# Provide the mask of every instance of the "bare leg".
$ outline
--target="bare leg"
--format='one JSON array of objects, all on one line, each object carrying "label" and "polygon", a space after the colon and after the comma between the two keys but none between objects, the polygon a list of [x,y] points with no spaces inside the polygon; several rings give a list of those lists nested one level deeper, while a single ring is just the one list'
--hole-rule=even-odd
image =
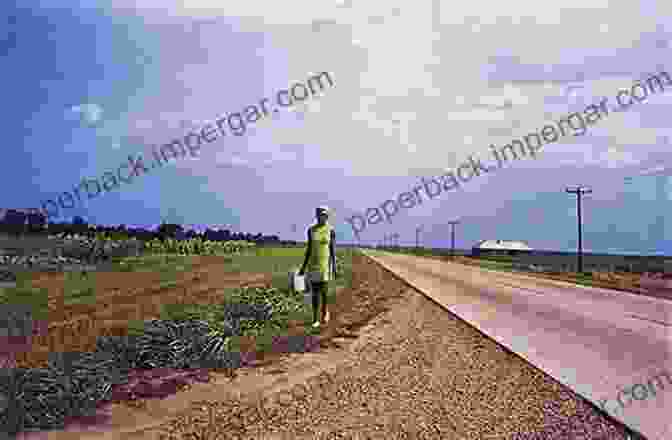
[{"label": "bare leg", "polygon": [[319,297],[319,290],[317,284],[317,283],[310,282],[310,289],[312,293],[313,316],[313,323],[318,321],[318,317]]},{"label": "bare leg", "polygon": [[322,283],[321,290],[321,300],[322,304],[321,311],[321,321],[322,323],[326,323],[327,308],[327,301],[328,283],[324,282],[326,283]]}]

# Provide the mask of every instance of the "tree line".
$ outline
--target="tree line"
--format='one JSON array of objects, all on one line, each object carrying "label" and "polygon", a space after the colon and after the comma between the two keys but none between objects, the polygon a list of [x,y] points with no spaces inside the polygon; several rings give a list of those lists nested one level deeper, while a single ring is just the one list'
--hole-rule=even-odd
[{"label": "tree line", "polygon": [[255,234],[208,228],[202,232],[186,229],[181,224],[163,223],[155,229],[135,228],[124,225],[115,226],[95,225],[88,224],[81,216],[74,216],[71,222],[48,222],[46,216],[38,212],[26,212],[12,209],[8,209],[4,217],[0,221],[0,233],[16,237],[27,236],[69,235],[102,236],[117,239],[130,239],[134,238],[143,241],[155,239],[165,240],[169,239],[184,240],[196,238],[213,241],[224,241],[243,240],[253,242],[259,245],[267,244],[272,245],[298,245],[297,241],[282,240],[276,235],[264,235],[260,233]]}]

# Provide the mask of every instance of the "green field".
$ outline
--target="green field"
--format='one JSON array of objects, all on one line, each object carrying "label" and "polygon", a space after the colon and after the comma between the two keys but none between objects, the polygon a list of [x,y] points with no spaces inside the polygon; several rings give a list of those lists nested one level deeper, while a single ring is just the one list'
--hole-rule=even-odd
[{"label": "green field", "polygon": [[[134,257],[114,260],[111,270],[120,272],[121,277],[124,272],[135,271],[159,271],[162,275],[162,286],[175,281],[177,273],[191,268],[191,257],[187,256],[166,255],[166,256],[149,255],[141,257]],[[36,319],[48,319],[48,311],[47,307],[48,293],[46,289],[34,287],[31,283],[32,275],[28,272],[18,272],[16,287],[8,288],[0,288],[0,304],[27,304],[31,306]],[[96,300],[96,272],[82,272],[74,271],[65,273],[65,297],[64,301],[66,305],[79,303],[84,304],[94,304]]]},{"label": "green field", "polygon": [[[40,289],[32,287],[24,274],[17,274],[17,283],[16,287],[8,288],[0,288],[0,305],[6,306],[17,305],[30,305],[33,318],[37,320],[48,320],[48,292],[44,289]],[[76,297],[79,292],[74,291]]]},{"label": "green field", "polygon": [[[289,320],[302,322],[309,324],[312,320],[312,308],[304,303],[304,294],[295,294],[289,291],[288,274],[292,269],[298,269],[303,262],[305,249],[301,247],[289,248],[260,247],[251,249],[240,254],[234,255],[226,254],[227,262],[221,270],[231,273],[272,273],[272,285],[269,291],[258,293],[259,297],[278,304],[284,311],[270,322],[250,327],[246,333],[257,337],[261,348],[269,345],[273,336],[282,335]],[[149,254],[139,257],[132,257],[114,260],[112,269],[122,275],[126,272],[136,271],[141,272],[161,272],[161,286],[167,286],[176,283],[176,275],[180,272],[189,271],[197,257],[178,255],[163,255]],[[19,273],[16,287],[0,289],[0,304],[27,304],[32,307],[34,319],[48,320],[48,311],[47,307],[48,293],[45,289],[39,289],[32,286],[29,273]],[[66,276],[65,289],[65,304],[85,303],[95,304],[96,273],[68,272]],[[216,326],[219,317],[216,306],[164,304],[161,316],[165,319],[175,319],[189,316],[207,321]],[[357,251],[347,249],[336,249],[340,277],[333,282],[328,297],[328,303],[334,303],[337,292],[352,285],[352,254]],[[244,301],[244,289],[228,289],[223,292],[224,301]],[[142,329],[142,322],[130,322],[129,327],[132,333]],[[234,337],[231,342],[234,346],[236,341]],[[307,334],[313,331],[309,326]]]},{"label": "green field", "polygon": [[521,272],[514,268],[512,263],[503,261],[498,261],[480,260],[478,262],[480,267],[487,268],[485,269],[500,270],[514,272]]},{"label": "green field", "polygon": [[[283,311],[269,322],[250,323],[243,336],[255,336],[258,350],[269,350],[274,337],[284,335],[289,321],[297,321],[306,324],[305,335],[313,334],[320,331],[308,326],[312,321],[312,308],[305,303],[303,293],[294,293],[289,290],[288,281],[288,273],[302,264],[305,250],[301,248],[258,248],[247,254],[234,257],[232,263],[223,269],[230,273],[245,272],[260,272],[273,274],[271,289],[227,289],[223,291],[224,302],[248,302],[252,299],[263,302],[270,301]],[[216,328],[222,317],[218,305],[174,304],[163,304],[161,319],[179,319],[190,318],[204,320]],[[328,295],[328,303],[334,303],[339,291],[352,286],[352,256],[355,251],[348,249],[338,249],[337,254],[337,264],[339,268],[339,278],[333,282]],[[131,332],[136,334],[142,331],[142,323],[135,321],[129,325]],[[240,337],[233,337],[229,342],[232,350],[236,349]]]}]

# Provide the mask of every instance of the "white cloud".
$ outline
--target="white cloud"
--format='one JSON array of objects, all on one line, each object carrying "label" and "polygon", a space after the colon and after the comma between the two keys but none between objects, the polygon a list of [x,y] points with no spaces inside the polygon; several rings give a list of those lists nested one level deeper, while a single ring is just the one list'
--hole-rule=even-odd
[{"label": "white cloud", "polygon": [[599,156],[599,163],[604,166],[608,168],[619,168],[628,165],[635,165],[641,162],[636,159],[634,154],[611,147],[605,152]]},{"label": "white cloud", "polygon": [[250,164],[247,160],[241,157],[237,156],[233,156],[228,158],[220,159],[218,158],[215,163],[219,165],[238,166],[246,166]]},{"label": "white cloud", "polygon": [[[564,92],[551,82],[554,67],[572,64],[567,55],[578,50],[612,50],[616,47],[631,47],[637,42],[646,19],[638,7],[602,0],[587,4],[582,0],[573,0],[560,6],[550,2],[531,3],[521,0],[494,5],[483,0],[448,6],[432,0],[418,0],[411,5],[397,1],[372,1],[343,6],[332,0],[297,0],[291,11],[274,2],[244,2],[223,6],[215,0],[172,1],[165,4],[164,12],[154,9],[156,3],[149,0],[120,1],[114,4],[120,8],[131,7],[157,19],[172,19],[225,17],[240,19],[241,26],[269,34],[277,46],[290,47],[288,77],[301,78],[317,67],[334,73],[335,85],[322,98],[309,100],[292,111],[304,113],[309,119],[301,128],[260,123],[258,128],[268,130],[274,144],[291,143],[314,145],[323,160],[345,164],[359,175],[392,174],[405,175],[410,167],[418,168],[454,165],[446,157],[446,149],[460,157],[486,150],[488,144],[501,141],[488,135],[488,127],[520,119],[531,129],[542,127],[544,120],[544,97]],[[579,84],[584,88],[568,94],[569,101],[583,102],[593,96],[612,96],[618,88],[614,79],[601,79]],[[610,115],[609,120],[599,122],[617,139],[628,139],[622,143],[642,143],[642,130],[622,124],[621,116]],[[513,81],[524,67],[546,65],[547,69],[536,69],[538,84],[517,84]],[[492,55],[506,53],[520,65],[518,70],[494,61]],[[177,73],[186,85],[194,83],[196,72],[185,68]],[[483,73],[487,67],[500,80],[502,87],[493,87]],[[390,121],[400,111],[412,116],[401,117],[399,126]],[[328,23],[323,32],[314,32],[314,22]],[[620,30],[606,34],[600,26]],[[203,46],[215,45],[214,40],[203,40]],[[623,77],[618,85],[629,83],[632,79]],[[479,34],[472,31],[476,24],[480,29]],[[469,41],[469,50],[461,43]],[[476,103],[487,107],[472,107]]]},{"label": "white cloud", "polygon": [[495,94],[485,95],[478,98],[476,104],[478,104],[495,108],[510,108],[514,106],[530,104],[529,96],[527,96],[523,88],[507,84],[498,89]]},{"label": "white cloud", "polygon": [[[333,0],[296,0],[290,9],[278,2],[226,2],[215,0],[114,0],[114,8],[131,8],[151,22],[187,23],[191,18],[220,20],[243,32],[236,33],[235,44],[225,49],[216,33],[228,26],[213,26],[212,34],[188,45],[171,44],[161,82],[172,106],[158,100],[147,105],[142,117],[163,125],[158,109],[185,110],[179,117],[195,118],[194,111],[211,118],[218,112],[231,111],[277,89],[286,79],[301,80],[314,70],[332,72],[335,84],[318,99],[309,99],[293,110],[306,116],[279,114],[277,121],[269,118],[254,126],[254,136],[230,137],[209,146],[213,159],[183,164],[209,172],[210,165],[258,167],[278,165],[282,172],[284,164],[298,157],[274,152],[287,144],[306,146],[295,172],[276,179],[273,169],[259,173],[258,181],[266,181],[288,193],[305,192],[304,176],[317,168],[340,168],[333,182],[324,182],[324,191],[333,190],[354,209],[372,206],[397,189],[345,191],[347,184],[338,176],[405,176],[420,169],[426,177],[452,167],[469,155],[485,156],[491,143],[498,145],[546,125],[548,115],[559,118],[572,108],[608,96],[612,102],[619,88],[628,87],[634,78],[626,72],[647,68],[642,61],[663,59],[641,48],[652,17],[669,15],[669,3],[647,8],[633,2],[569,0],[565,2],[514,0],[507,2],[476,0],[454,4],[432,0],[410,2],[373,0],[340,6]],[[613,113],[591,128],[586,138],[568,138],[545,149],[539,160],[522,162],[514,166],[559,168],[558,164],[612,168],[634,163],[652,150],[657,131],[650,120],[638,117],[639,108],[652,107],[653,99],[625,113]],[[508,197],[505,176],[517,173],[504,171],[481,181],[492,182],[493,199]],[[207,186],[218,189],[228,173],[216,173]],[[205,52],[202,70],[184,61]],[[155,144],[171,137],[157,134],[149,143]],[[596,135],[609,138],[609,142],[591,142]],[[489,206],[484,190],[478,205]],[[250,59],[259,64],[256,70],[243,62]],[[169,87],[174,76],[180,78],[178,87]],[[229,65],[235,57],[244,67]],[[584,72],[588,81],[573,80]],[[631,48],[642,49],[641,59]],[[620,77],[603,72],[624,72]],[[558,105],[548,106],[552,96]],[[472,188],[486,185],[473,181]],[[659,115],[667,111],[662,102]],[[451,203],[440,203],[449,211]],[[576,86],[568,91],[567,81]],[[246,150],[233,157],[234,150]]]},{"label": "white cloud", "polygon": [[95,124],[101,120],[103,111],[102,107],[94,103],[83,104],[74,106],[69,109],[70,113],[77,116],[81,122],[89,124]]},{"label": "white cloud", "polygon": [[569,103],[575,105],[579,104],[583,105],[587,105],[588,98],[586,97],[588,91],[583,84],[573,84],[566,87],[565,90],[565,96],[568,102]]}]

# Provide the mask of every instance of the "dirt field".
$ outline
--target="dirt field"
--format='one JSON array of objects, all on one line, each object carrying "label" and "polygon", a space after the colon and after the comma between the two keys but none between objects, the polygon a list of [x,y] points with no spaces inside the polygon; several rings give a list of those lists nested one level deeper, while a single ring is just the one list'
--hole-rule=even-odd
[{"label": "dirt field", "polygon": [[268,277],[264,274],[242,273],[230,273],[225,271],[226,263],[225,258],[216,256],[208,257],[193,257],[195,264],[191,270],[176,274],[175,285],[170,287],[157,287],[161,282],[161,274],[156,272],[99,272],[95,274],[96,294],[94,303],[63,305],[61,291],[64,283],[63,274],[59,274],[43,276],[32,284],[38,287],[46,287],[50,293],[50,321],[54,322],[68,320],[83,315],[105,311],[111,315],[117,315],[128,306],[135,306],[169,296],[184,294],[185,287],[189,298],[198,292],[244,285],[262,285]]},{"label": "dirt field", "polygon": [[61,273],[44,273],[37,275],[32,286],[48,289],[49,320],[45,330],[44,325],[32,339],[32,346],[25,347],[24,352],[16,354],[16,366],[33,368],[45,366],[51,351],[91,351],[95,345],[96,337],[103,335],[126,335],[129,321],[159,317],[160,305],[169,302],[187,301],[208,304],[218,301],[223,289],[243,286],[260,286],[269,282],[269,275],[262,273],[231,273],[225,271],[226,258],[215,256],[194,257],[195,264],[192,270],[177,275],[174,285],[163,287],[158,286],[162,274],[154,272],[99,272],[95,274],[97,293],[92,304],[75,304],[65,305],[62,293],[65,275]]},{"label": "dirt field", "polygon": [[[353,288],[341,290],[331,311],[332,320],[319,336],[320,347],[317,352],[287,355],[274,353],[259,357],[254,367],[241,369],[234,379],[218,375],[211,384],[200,384],[160,401],[148,401],[144,408],[133,409],[119,404],[112,409],[107,436],[80,433],[51,433],[48,439],[96,439],[109,438],[142,439],[331,439],[342,438],[491,440],[496,439],[627,439],[623,430],[567,389],[448,313],[365,257],[355,255],[353,263]],[[544,437],[534,437],[528,434],[513,434],[539,432]]]}]

